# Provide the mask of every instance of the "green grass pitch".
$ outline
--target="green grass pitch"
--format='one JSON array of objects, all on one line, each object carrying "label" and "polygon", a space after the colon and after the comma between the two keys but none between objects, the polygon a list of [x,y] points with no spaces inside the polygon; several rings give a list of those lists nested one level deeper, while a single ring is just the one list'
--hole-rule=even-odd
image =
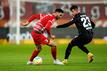
[{"label": "green grass pitch", "polygon": [[[94,54],[94,61],[92,63],[88,63],[87,60],[87,55],[81,51],[78,47],[74,47],[72,51],[72,55],[71,53],[68,64],[64,65],[54,65],[53,62],[50,50],[50,47],[46,46],[43,46],[41,53],[38,55],[41,56],[43,59],[43,64],[41,65],[26,65],[26,63],[29,57],[34,49],[35,46],[33,45],[0,45],[0,71],[107,71],[107,45],[95,45],[89,44],[91,45],[87,45],[88,49]],[[61,60],[63,60],[64,55],[65,51],[65,49],[67,45],[58,45],[58,58]]]}]

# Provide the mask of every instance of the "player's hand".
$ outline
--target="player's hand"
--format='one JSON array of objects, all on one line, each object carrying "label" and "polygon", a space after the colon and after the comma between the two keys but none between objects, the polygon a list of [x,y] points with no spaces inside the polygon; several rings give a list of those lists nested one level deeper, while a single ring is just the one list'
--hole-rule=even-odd
[{"label": "player's hand", "polygon": [[21,26],[25,26],[29,24],[29,22],[27,21],[25,22],[21,22],[20,24]]},{"label": "player's hand", "polygon": [[41,33],[43,33],[45,29],[45,27],[44,27],[38,31]]},{"label": "player's hand", "polygon": [[51,35],[51,39],[55,39],[56,36],[55,35]]}]

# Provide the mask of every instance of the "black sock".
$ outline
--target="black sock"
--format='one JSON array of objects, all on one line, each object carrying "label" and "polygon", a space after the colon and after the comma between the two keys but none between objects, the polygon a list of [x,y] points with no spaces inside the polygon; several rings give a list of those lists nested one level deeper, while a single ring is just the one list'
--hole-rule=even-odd
[{"label": "black sock", "polygon": [[68,59],[70,54],[71,54],[71,52],[73,45],[70,43],[69,43],[67,48],[66,49],[65,55],[65,59]]},{"label": "black sock", "polygon": [[78,46],[81,50],[87,54],[89,53],[89,51],[86,47],[82,46]]}]

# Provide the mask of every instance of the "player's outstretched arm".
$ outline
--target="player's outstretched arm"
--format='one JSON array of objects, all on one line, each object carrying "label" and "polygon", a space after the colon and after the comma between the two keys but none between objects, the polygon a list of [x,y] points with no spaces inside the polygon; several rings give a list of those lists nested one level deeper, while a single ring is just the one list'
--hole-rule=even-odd
[{"label": "player's outstretched arm", "polygon": [[26,26],[31,22],[36,19],[40,19],[40,15],[42,14],[36,14],[32,15],[32,16],[28,18],[26,22],[22,22],[21,25],[22,26]]},{"label": "player's outstretched arm", "polygon": [[60,25],[57,26],[57,28],[64,28],[68,27],[74,23],[71,21],[70,22]]},{"label": "player's outstretched arm", "polygon": [[30,23],[27,21],[25,22],[21,22],[20,25],[22,26],[26,26]]}]

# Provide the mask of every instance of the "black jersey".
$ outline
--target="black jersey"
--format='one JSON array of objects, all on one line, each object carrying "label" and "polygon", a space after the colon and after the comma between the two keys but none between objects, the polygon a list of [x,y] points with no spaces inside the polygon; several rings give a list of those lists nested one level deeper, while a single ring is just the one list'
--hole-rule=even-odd
[{"label": "black jersey", "polygon": [[78,30],[79,34],[85,34],[89,32],[94,32],[92,30],[95,26],[95,25],[85,13],[77,13],[79,14],[75,15],[73,19],[69,22],[62,25],[57,26],[57,28],[64,28],[69,26],[73,24],[75,24]]}]

